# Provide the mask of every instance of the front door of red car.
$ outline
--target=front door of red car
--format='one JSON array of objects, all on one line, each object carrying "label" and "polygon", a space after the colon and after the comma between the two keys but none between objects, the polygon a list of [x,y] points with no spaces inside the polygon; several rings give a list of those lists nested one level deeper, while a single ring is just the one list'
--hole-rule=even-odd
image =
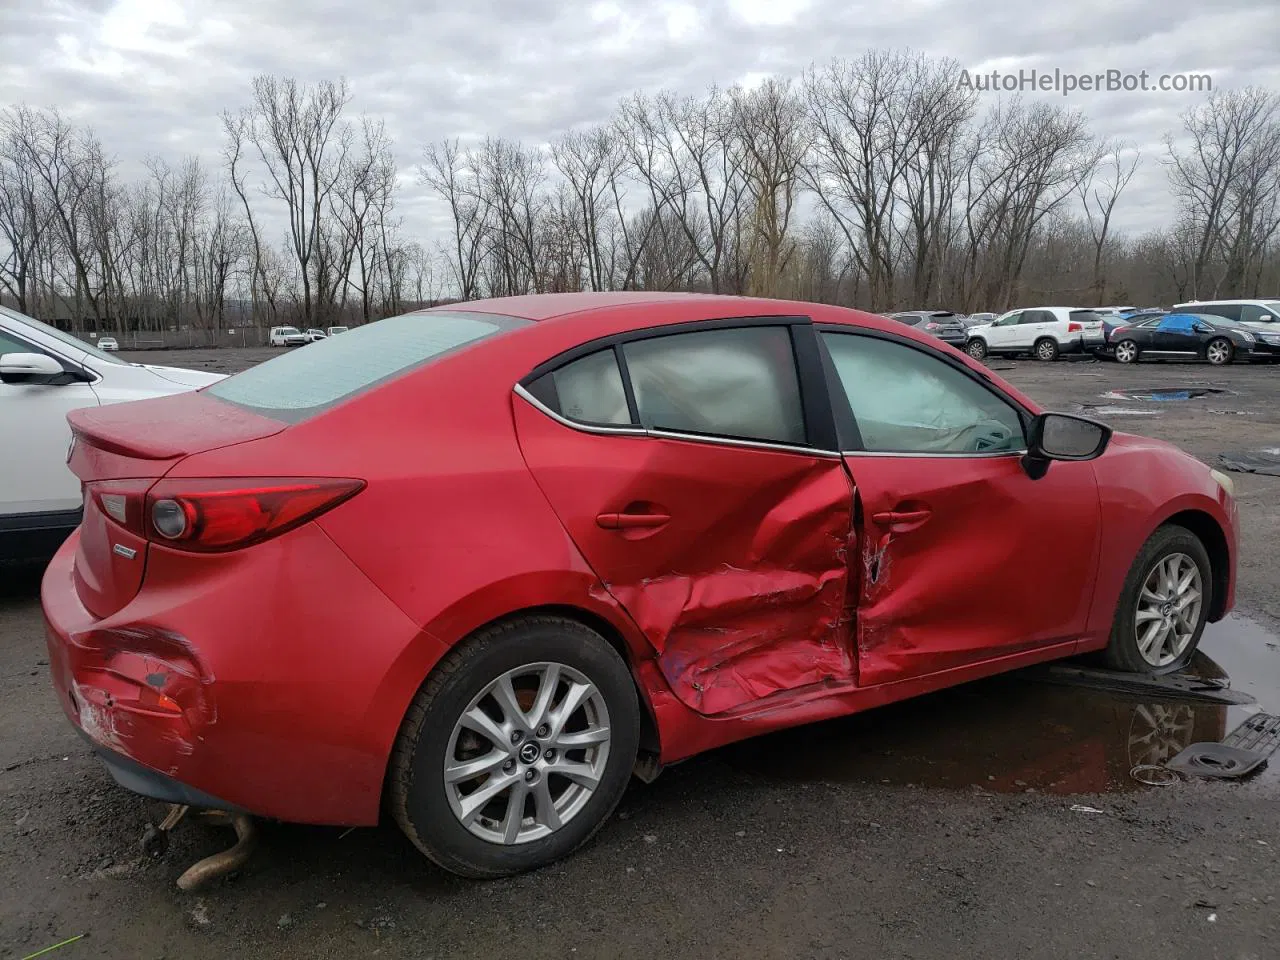
[{"label": "front door of red car", "polygon": [[[846,554],[852,523],[852,488],[834,443],[834,428],[827,410],[826,443],[813,443],[812,411],[826,406],[804,400],[787,320],[736,326],[716,325],[607,345],[547,372],[537,371],[513,400],[517,433],[527,464],[583,557],[648,638],[660,668],[679,699],[703,714],[719,714],[785,691],[826,682],[850,682],[854,663],[843,616],[848,576]],[[818,347],[805,323],[797,342],[819,371]],[[819,376],[806,378],[806,389],[822,388]]]},{"label": "front door of red car", "polygon": [[1076,640],[1085,630],[1098,561],[1100,508],[1092,463],[1055,461],[1042,478],[1032,480],[1022,467],[1023,423],[1013,403],[978,375],[922,347],[890,337],[825,327],[819,335],[831,361],[837,417],[851,434],[845,456],[860,502],[857,616],[858,681],[863,686],[908,679]]}]

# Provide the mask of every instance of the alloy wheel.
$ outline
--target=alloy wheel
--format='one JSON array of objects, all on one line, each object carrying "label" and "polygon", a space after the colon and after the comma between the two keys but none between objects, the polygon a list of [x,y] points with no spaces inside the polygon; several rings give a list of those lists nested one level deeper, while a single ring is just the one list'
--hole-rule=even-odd
[{"label": "alloy wheel", "polygon": [[1159,559],[1144,580],[1135,613],[1135,630],[1139,653],[1149,665],[1159,668],[1172,664],[1183,655],[1195,634],[1203,601],[1203,584],[1199,567],[1191,557],[1183,553],[1171,553]]},{"label": "alloy wheel", "polygon": [[585,808],[604,776],[611,740],[608,709],[603,695],[585,674],[561,663],[545,662],[520,666],[501,675],[474,698],[455,724],[445,756],[443,773],[450,809],[471,834],[495,844],[512,845],[543,839],[563,827]]},{"label": "alloy wheel", "polygon": [[1115,354],[1118,361],[1124,363],[1131,363],[1136,360],[1138,351],[1136,345],[1131,341],[1125,341],[1116,346]]},{"label": "alloy wheel", "polygon": [[1210,363],[1216,365],[1221,365],[1226,363],[1230,359],[1231,353],[1231,347],[1225,340],[1216,340],[1208,345],[1207,352],[1207,357]]}]

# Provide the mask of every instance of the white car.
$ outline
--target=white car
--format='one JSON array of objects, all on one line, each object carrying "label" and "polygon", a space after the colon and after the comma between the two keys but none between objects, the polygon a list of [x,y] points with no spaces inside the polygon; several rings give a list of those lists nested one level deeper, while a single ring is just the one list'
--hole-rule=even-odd
[{"label": "white car", "polygon": [[327,328],[327,336],[334,336],[338,334],[348,332],[349,328],[346,326],[332,326]]},{"label": "white car", "polygon": [[66,415],[74,409],[186,392],[224,379],[224,375],[127,362],[57,329],[12,310],[0,306],[0,445],[4,466],[0,473],[0,561],[46,561],[80,521],[82,509],[81,483],[66,465],[72,436]]},{"label": "white car", "polygon": [[100,350],[107,352],[118,352],[119,345],[116,339],[108,336],[99,338],[97,345]]},{"label": "white car", "polygon": [[1206,301],[1193,301],[1175,305],[1172,312],[1178,313],[1207,314],[1218,316],[1270,333],[1280,333],[1280,299],[1233,299]]},{"label": "white car", "polygon": [[317,328],[310,328],[305,331],[304,336],[307,343],[313,343],[327,338],[325,331]]},{"label": "white car", "polygon": [[982,361],[989,355],[1016,355],[1029,354],[1042,361],[1052,361],[1064,354],[1089,352],[1105,345],[1102,317],[1093,310],[1071,307],[1038,307],[1011,310],[990,323],[969,327],[964,351],[975,359]]},{"label": "white car", "polygon": [[270,328],[269,337],[269,345],[273,347],[286,347],[303,345],[308,342],[306,335],[297,328],[290,326],[279,326]]}]

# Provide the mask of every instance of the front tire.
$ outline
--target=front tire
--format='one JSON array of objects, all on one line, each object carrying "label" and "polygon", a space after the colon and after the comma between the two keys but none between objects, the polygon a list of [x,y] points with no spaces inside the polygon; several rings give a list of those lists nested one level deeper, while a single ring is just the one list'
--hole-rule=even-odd
[{"label": "front tire", "polygon": [[1043,338],[1034,344],[1034,355],[1036,359],[1045,362],[1051,362],[1056,360],[1059,355],[1059,348],[1057,342],[1050,338]]},{"label": "front tire", "polygon": [[1206,347],[1206,358],[1211,365],[1219,366],[1231,363],[1234,357],[1234,348],[1231,342],[1225,338],[1214,338]]},{"label": "front tire", "polygon": [[1118,362],[1123,363],[1136,363],[1139,358],[1139,350],[1137,344],[1131,340],[1123,340],[1115,347],[1115,356]]},{"label": "front tire", "polygon": [[973,338],[965,345],[965,351],[971,358],[980,362],[985,361],[988,355],[988,349],[985,341],[980,338]]},{"label": "front tire", "polygon": [[627,788],[638,750],[641,708],[627,663],[602,636],[577,621],[551,616],[531,616],[488,627],[456,648],[438,666],[415,699],[403,723],[392,755],[388,797],[393,815],[412,843],[436,864],[460,876],[481,880],[506,876],[550,865],[581,847],[603,826]]},{"label": "front tire", "polygon": [[1127,576],[1117,609],[1105,660],[1112,669],[1155,676],[1176,672],[1186,666],[1198,647],[1213,599],[1212,567],[1207,551],[1198,537],[1185,528],[1171,525],[1159,528],[1142,547]]}]

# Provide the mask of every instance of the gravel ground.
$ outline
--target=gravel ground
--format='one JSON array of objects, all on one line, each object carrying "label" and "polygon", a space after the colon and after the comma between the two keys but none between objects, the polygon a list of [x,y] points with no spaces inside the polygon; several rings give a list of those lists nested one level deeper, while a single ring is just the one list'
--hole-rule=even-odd
[{"label": "gravel ground", "polygon": [[[226,828],[184,824],[162,859],[143,858],[136,843],[144,825],[164,808],[117,789],[63,719],[49,688],[37,596],[38,574],[9,573],[0,585],[0,957],[21,958],[75,936],[50,958],[351,957],[803,957],[1260,958],[1280,957],[1280,777],[1270,772],[1248,784],[1195,783],[1144,789],[1127,777],[1138,722],[1164,710],[1186,721],[1186,736],[1219,736],[1240,718],[1237,709],[1140,702],[1018,676],[972,685],[853,718],[779,734],[696,758],[630,790],[615,820],[577,857],[536,874],[485,884],[460,882],[430,867],[392,827],[349,831],[264,824],[259,849],[242,872],[196,895],[179,894],[173,881],[195,859],[230,845]],[[993,363],[1001,374],[1052,408],[1090,411],[1119,428],[1172,440],[1208,462],[1222,451],[1275,446],[1280,440],[1280,369],[1064,362],[1050,365]],[[1272,712],[1280,712],[1280,504],[1280,478],[1236,474],[1244,526],[1238,616],[1216,629],[1205,650]],[[148,352],[137,360],[233,372],[274,353],[268,350]],[[1181,402],[1124,401],[1103,396],[1112,390],[1190,385],[1230,391]]]}]

